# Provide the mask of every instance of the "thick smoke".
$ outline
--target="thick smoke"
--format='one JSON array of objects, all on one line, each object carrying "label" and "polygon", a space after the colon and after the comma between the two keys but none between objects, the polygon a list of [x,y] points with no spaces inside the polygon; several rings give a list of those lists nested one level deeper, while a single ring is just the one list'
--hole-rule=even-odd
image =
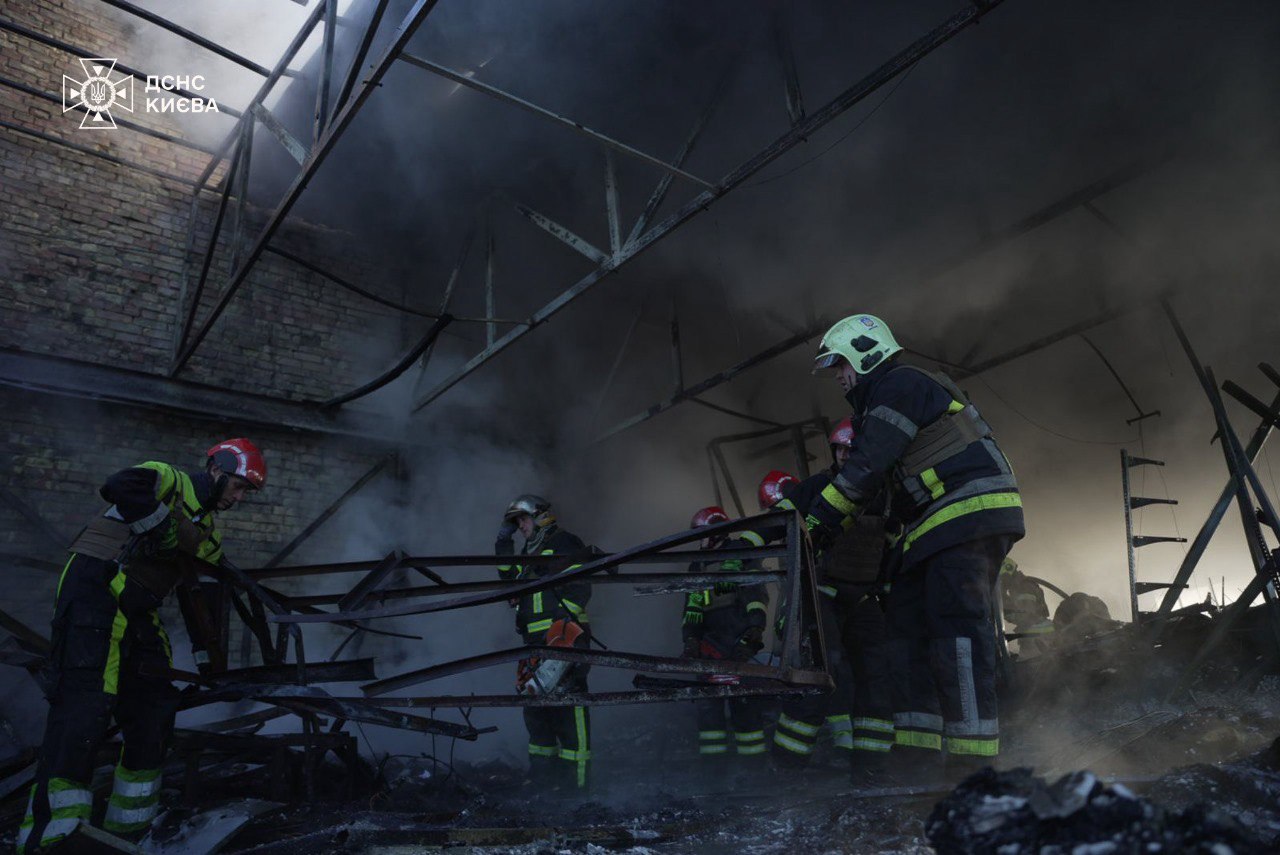
[{"label": "thick smoke", "polygon": [[[406,423],[409,501],[376,491],[335,518],[327,542],[346,545],[315,558],[370,558],[396,547],[427,552],[487,551],[501,507],[517,492],[540,491],[555,500],[567,527],[600,546],[616,548],[678,529],[712,494],[701,449],[709,439],[753,424],[686,404],[610,441],[590,444],[597,432],[672,393],[668,322],[674,305],[680,320],[686,383],[706,377],[802,328],[809,319],[869,310],[887,319],[910,348],[950,362],[977,363],[1110,309],[1137,308],[1087,332],[1153,419],[1127,424],[1137,413],[1092,349],[1074,337],[962,382],[993,424],[1024,486],[1029,532],[1014,554],[1033,573],[1103,597],[1117,616],[1128,616],[1118,449],[1166,460],[1166,468],[1134,470],[1136,492],[1181,502],[1140,512],[1142,533],[1193,535],[1226,478],[1208,406],[1155,300],[1168,294],[1205,363],[1269,400],[1274,392],[1252,365],[1276,358],[1278,269],[1273,225],[1280,210],[1276,57],[1280,18],[1274,3],[1009,3],[821,131]],[[434,307],[474,212],[495,230],[498,315],[523,318],[591,268],[587,262],[519,218],[494,190],[533,205],[598,246],[607,246],[600,148],[567,131],[409,67],[394,69],[299,210],[398,255],[413,250],[428,288],[413,296]],[[666,158],[671,157],[729,66],[729,84],[687,168],[714,179],[787,129],[770,12],[734,4],[457,3],[444,0],[411,47]],[[810,112],[961,5],[938,1],[888,11],[831,3],[787,4],[784,16]],[[708,400],[781,422],[847,410],[836,388],[809,375],[806,345],[706,395]],[[428,634],[422,645],[398,647],[405,668],[516,643],[505,609],[402,622]],[[602,638],[621,648],[672,649],[677,608],[602,588],[592,612]],[[1182,602],[1198,600],[1224,577],[1229,599],[1251,574],[1233,508]],[[1142,174],[1014,239],[996,241],[1006,227],[1131,163]],[[482,346],[483,327],[460,325],[433,357],[426,390]],[[624,237],[658,176],[654,169],[619,157]],[[476,241],[454,304],[458,314],[484,314],[482,241]],[[1140,553],[1140,580],[1168,579],[1182,556],[1178,546],[1154,546]],[[775,459],[736,460],[734,477],[748,490],[767,467],[792,465],[785,450]],[[414,373],[369,404],[403,419]],[[611,388],[603,385],[635,314],[641,315]],[[497,691],[510,686],[506,672],[464,683],[466,690]],[[230,45],[263,61],[276,47],[234,43],[242,28],[224,32]],[[371,376],[394,355],[382,343],[366,350]],[[233,15],[216,13],[263,33],[263,10]],[[666,213],[698,189],[677,178]],[[1228,403],[1242,437],[1252,431],[1254,417]],[[486,712],[509,734],[520,732],[514,714]],[[310,95],[282,113],[309,116]],[[407,4],[393,3],[386,20],[397,21]],[[347,13],[362,21],[367,3]]]}]

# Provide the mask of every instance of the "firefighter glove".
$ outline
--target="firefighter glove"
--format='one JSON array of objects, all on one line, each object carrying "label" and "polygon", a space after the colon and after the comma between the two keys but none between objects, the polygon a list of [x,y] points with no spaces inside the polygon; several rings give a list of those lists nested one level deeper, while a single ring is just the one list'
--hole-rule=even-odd
[{"label": "firefighter glove", "polygon": [[750,659],[763,648],[763,627],[750,627],[741,634],[733,650],[733,659],[740,661],[746,661]]},{"label": "firefighter glove", "polygon": [[135,550],[139,556],[164,561],[170,560],[177,556],[179,545],[179,521],[176,516],[170,514],[165,520],[153,529],[139,541]]},{"label": "firefighter glove", "polygon": [[504,520],[498,531],[496,539],[500,541],[505,540],[511,540],[518,527],[514,521]]}]

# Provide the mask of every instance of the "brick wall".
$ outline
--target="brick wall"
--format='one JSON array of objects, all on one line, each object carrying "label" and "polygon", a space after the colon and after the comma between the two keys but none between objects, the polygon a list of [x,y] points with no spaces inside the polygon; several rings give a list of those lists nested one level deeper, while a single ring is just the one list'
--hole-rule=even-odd
[{"label": "brick wall", "polygon": [[[184,258],[191,197],[188,187],[0,127],[0,345],[162,374],[169,368],[183,265],[190,265],[192,286],[218,201],[213,193],[199,197],[195,251]],[[72,536],[99,504],[95,490],[110,472],[149,458],[198,468],[202,451],[219,438],[248,434],[265,449],[271,471],[268,491],[222,521],[229,556],[246,567],[263,562],[386,452],[287,431],[249,430],[218,420],[175,417],[125,405],[107,405],[0,387],[0,483],[65,536]],[[405,346],[402,315],[350,293],[291,263],[267,254],[183,374],[190,379],[295,399],[327,398],[368,380],[381,366],[361,347],[363,339],[379,337],[367,350],[395,354]],[[63,115],[60,106],[0,85],[0,113],[6,121],[190,179],[202,170],[209,156],[131,131],[79,131],[79,113]],[[32,0],[6,6],[3,16],[55,38],[126,62],[127,28],[102,4],[89,0]],[[392,296],[405,271],[384,268],[373,253],[340,234],[292,221],[276,240],[288,249],[374,291]],[[62,75],[79,73],[74,56],[0,31],[0,76],[59,95]],[[2,607],[45,629],[57,574],[0,561],[9,579]],[[14,509],[0,501],[0,552],[55,562],[61,557]],[[224,235],[198,317],[202,319],[225,285],[231,246]],[[246,211],[246,236],[253,236],[266,217],[261,207]],[[323,530],[301,558],[323,556],[328,544]],[[164,117],[138,112],[128,118],[157,128]],[[256,200],[269,209],[276,199]]]}]

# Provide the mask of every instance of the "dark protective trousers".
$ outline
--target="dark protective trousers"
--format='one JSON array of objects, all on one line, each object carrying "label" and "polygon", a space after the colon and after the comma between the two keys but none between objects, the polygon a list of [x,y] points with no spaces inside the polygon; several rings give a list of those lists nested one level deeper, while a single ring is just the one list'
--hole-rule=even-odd
[{"label": "dark protective trousers", "polygon": [[19,851],[52,844],[71,833],[79,822],[89,823],[92,799],[89,789],[98,751],[114,716],[124,740],[105,820],[106,829],[120,835],[147,829],[158,807],[159,773],[172,732],[178,693],[166,679],[141,674],[144,666],[171,667],[169,641],[158,616],[156,597],[130,583],[113,562],[73,554],[60,580],[52,629],[52,644],[47,683],[50,708],[27,815],[18,832]]},{"label": "dark protective trousers", "polygon": [[[585,788],[588,783],[588,770],[591,757],[589,709],[582,706],[562,706],[558,707],[524,707],[523,714],[529,738],[530,777],[535,781],[550,785],[570,780],[576,787]],[[587,692],[587,666],[575,665],[560,683],[565,693]]]},{"label": "dark protective trousers", "polygon": [[856,598],[841,614],[843,646],[850,664],[853,687],[852,728],[854,752],[869,752],[882,755],[888,752],[894,743],[893,703],[888,656],[887,626],[884,609],[877,598],[867,595]]},{"label": "dark protective trousers", "polygon": [[920,749],[945,749],[952,755],[991,757],[998,755],[999,735],[996,693],[997,657],[991,611],[992,590],[999,568],[1012,543],[1006,535],[965,542],[941,551],[895,576],[890,592],[888,615],[893,688],[895,736],[897,745]]},{"label": "dark protective trousers", "polygon": [[[764,732],[764,712],[760,701],[751,698],[717,699],[698,701],[695,706],[699,733],[699,755],[704,758],[713,758],[726,755],[732,750],[740,756],[764,756],[766,752]],[[729,748],[732,740],[734,748]]]},{"label": "dark protective trousers", "polygon": [[833,598],[819,593],[819,615],[822,625],[827,662],[835,683],[835,689],[828,694],[808,696],[782,702],[773,740],[773,756],[780,762],[799,765],[806,763],[813,752],[824,723],[830,728],[834,746],[846,750],[853,749],[850,712],[853,702],[853,676],[843,646],[840,626]]}]

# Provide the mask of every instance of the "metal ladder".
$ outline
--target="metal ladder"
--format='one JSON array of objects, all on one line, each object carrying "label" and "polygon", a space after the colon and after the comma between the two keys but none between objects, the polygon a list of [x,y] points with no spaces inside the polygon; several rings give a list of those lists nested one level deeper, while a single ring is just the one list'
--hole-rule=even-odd
[{"label": "metal ladder", "polygon": [[[1131,492],[1130,468],[1143,465],[1165,466],[1163,461],[1129,455],[1127,449],[1121,449],[1121,459],[1130,600],[1132,620],[1135,625],[1141,622],[1138,600],[1140,594],[1176,587],[1174,583],[1162,582],[1139,582],[1136,578],[1135,550],[1141,547],[1164,542],[1186,543],[1186,538],[1166,536],[1133,535],[1133,511],[1153,504],[1178,505],[1177,500],[1133,496]],[[1186,584],[1180,584],[1178,588],[1185,588]]]}]

